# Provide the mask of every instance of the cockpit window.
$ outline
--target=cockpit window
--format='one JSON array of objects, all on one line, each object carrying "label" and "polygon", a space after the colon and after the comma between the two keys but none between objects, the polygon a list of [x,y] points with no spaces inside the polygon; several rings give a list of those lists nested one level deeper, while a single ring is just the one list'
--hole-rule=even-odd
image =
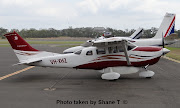
[{"label": "cockpit window", "polygon": [[97,55],[104,54],[106,54],[105,48],[99,48],[96,50],[97,54]]},{"label": "cockpit window", "polygon": [[80,55],[82,51],[83,50],[80,50],[74,53],[75,54]]},{"label": "cockpit window", "polygon": [[87,51],[86,55],[93,55],[93,51]]}]

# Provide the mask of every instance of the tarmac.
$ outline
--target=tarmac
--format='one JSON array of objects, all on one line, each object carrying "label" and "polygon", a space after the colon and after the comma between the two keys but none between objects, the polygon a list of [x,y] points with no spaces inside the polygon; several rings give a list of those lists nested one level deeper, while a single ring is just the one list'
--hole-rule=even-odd
[{"label": "tarmac", "polygon": [[[175,108],[180,106],[180,64],[163,58],[156,64],[148,67],[148,69],[154,71],[155,75],[151,79],[141,78],[138,75],[138,73],[126,75],[121,75],[120,79],[113,81],[107,81],[101,79],[101,74],[95,70],[80,70],[65,68],[54,68],[32,67],[21,65],[15,66],[11,66],[19,61],[10,47],[0,47],[0,77],[7,76],[0,80],[0,107],[3,108],[67,108],[82,108],[93,108],[91,107],[104,108],[116,107],[120,108],[123,107],[127,108],[132,107],[144,108],[150,107],[157,108],[168,108],[172,107]],[[36,49],[49,51],[52,52],[61,53],[66,48],[62,47],[40,46],[34,46]]]}]

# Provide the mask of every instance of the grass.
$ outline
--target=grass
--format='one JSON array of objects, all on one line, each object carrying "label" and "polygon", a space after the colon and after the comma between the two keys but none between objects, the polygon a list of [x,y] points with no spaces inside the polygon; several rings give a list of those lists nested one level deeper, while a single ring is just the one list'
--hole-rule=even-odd
[{"label": "grass", "polygon": [[9,42],[7,41],[0,41],[0,44],[9,44]]},{"label": "grass", "polygon": [[[60,45],[60,44],[55,47],[74,47],[79,45],[77,44],[78,45],[74,45],[62,44]],[[0,47],[10,47],[10,45],[6,44],[0,44]]]},{"label": "grass", "polygon": [[[28,43],[32,45],[33,44],[45,44],[43,45],[47,44],[52,45],[57,45],[59,47],[73,47],[81,44],[85,42],[83,41],[40,41],[34,40],[36,41],[27,41]],[[9,47],[10,45],[8,41],[7,40],[3,40],[1,41],[0,42],[0,47]]]},{"label": "grass", "polygon": [[0,45],[0,47],[10,47],[10,45]]},{"label": "grass", "polygon": [[[83,43],[83,41],[26,41],[30,44],[78,44],[78,45]],[[7,41],[0,41],[0,44],[9,44],[9,42]]]},{"label": "grass", "polygon": [[30,44],[82,44],[84,42],[80,41],[26,41]]},{"label": "grass", "polygon": [[180,48],[169,47],[165,47],[171,51],[167,54],[165,55],[168,57],[172,58],[176,60],[179,60],[180,62]]}]

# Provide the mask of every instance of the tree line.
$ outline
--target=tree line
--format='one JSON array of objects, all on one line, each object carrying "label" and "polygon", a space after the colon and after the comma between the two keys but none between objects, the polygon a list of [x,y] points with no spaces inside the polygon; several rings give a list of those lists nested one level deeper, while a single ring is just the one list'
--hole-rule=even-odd
[{"label": "tree line", "polygon": [[[58,30],[53,28],[45,29],[40,29],[38,30],[33,28],[29,29],[21,29],[23,30],[13,29],[9,30],[1,27],[0,30],[0,38],[4,38],[4,34],[15,31],[21,36],[24,38],[42,38],[59,37],[65,36],[72,37],[87,37],[94,38],[103,34],[103,32],[110,32],[113,34],[111,35],[120,36],[129,36],[136,31],[135,29],[127,30],[129,29],[121,30],[110,28],[109,27],[99,30],[91,27],[87,27],[75,28],[70,27],[66,29]],[[154,27],[150,28],[152,29],[145,29],[143,33],[143,37],[146,38],[148,38],[153,37],[156,33],[158,29]],[[179,37],[180,37],[180,30],[175,30],[176,34],[177,32]]]}]

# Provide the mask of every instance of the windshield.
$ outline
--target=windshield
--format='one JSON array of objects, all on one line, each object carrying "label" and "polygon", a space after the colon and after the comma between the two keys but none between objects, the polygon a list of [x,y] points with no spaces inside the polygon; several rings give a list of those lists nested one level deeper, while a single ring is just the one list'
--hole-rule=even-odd
[{"label": "windshield", "polygon": [[74,54],[80,55],[82,51],[83,50],[78,50],[80,51],[76,51]]},{"label": "windshield", "polygon": [[127,45],[128,46],[127,49],[130,50],[136,47],[136,45],[132,44],[134,43],[128,42]]}]

